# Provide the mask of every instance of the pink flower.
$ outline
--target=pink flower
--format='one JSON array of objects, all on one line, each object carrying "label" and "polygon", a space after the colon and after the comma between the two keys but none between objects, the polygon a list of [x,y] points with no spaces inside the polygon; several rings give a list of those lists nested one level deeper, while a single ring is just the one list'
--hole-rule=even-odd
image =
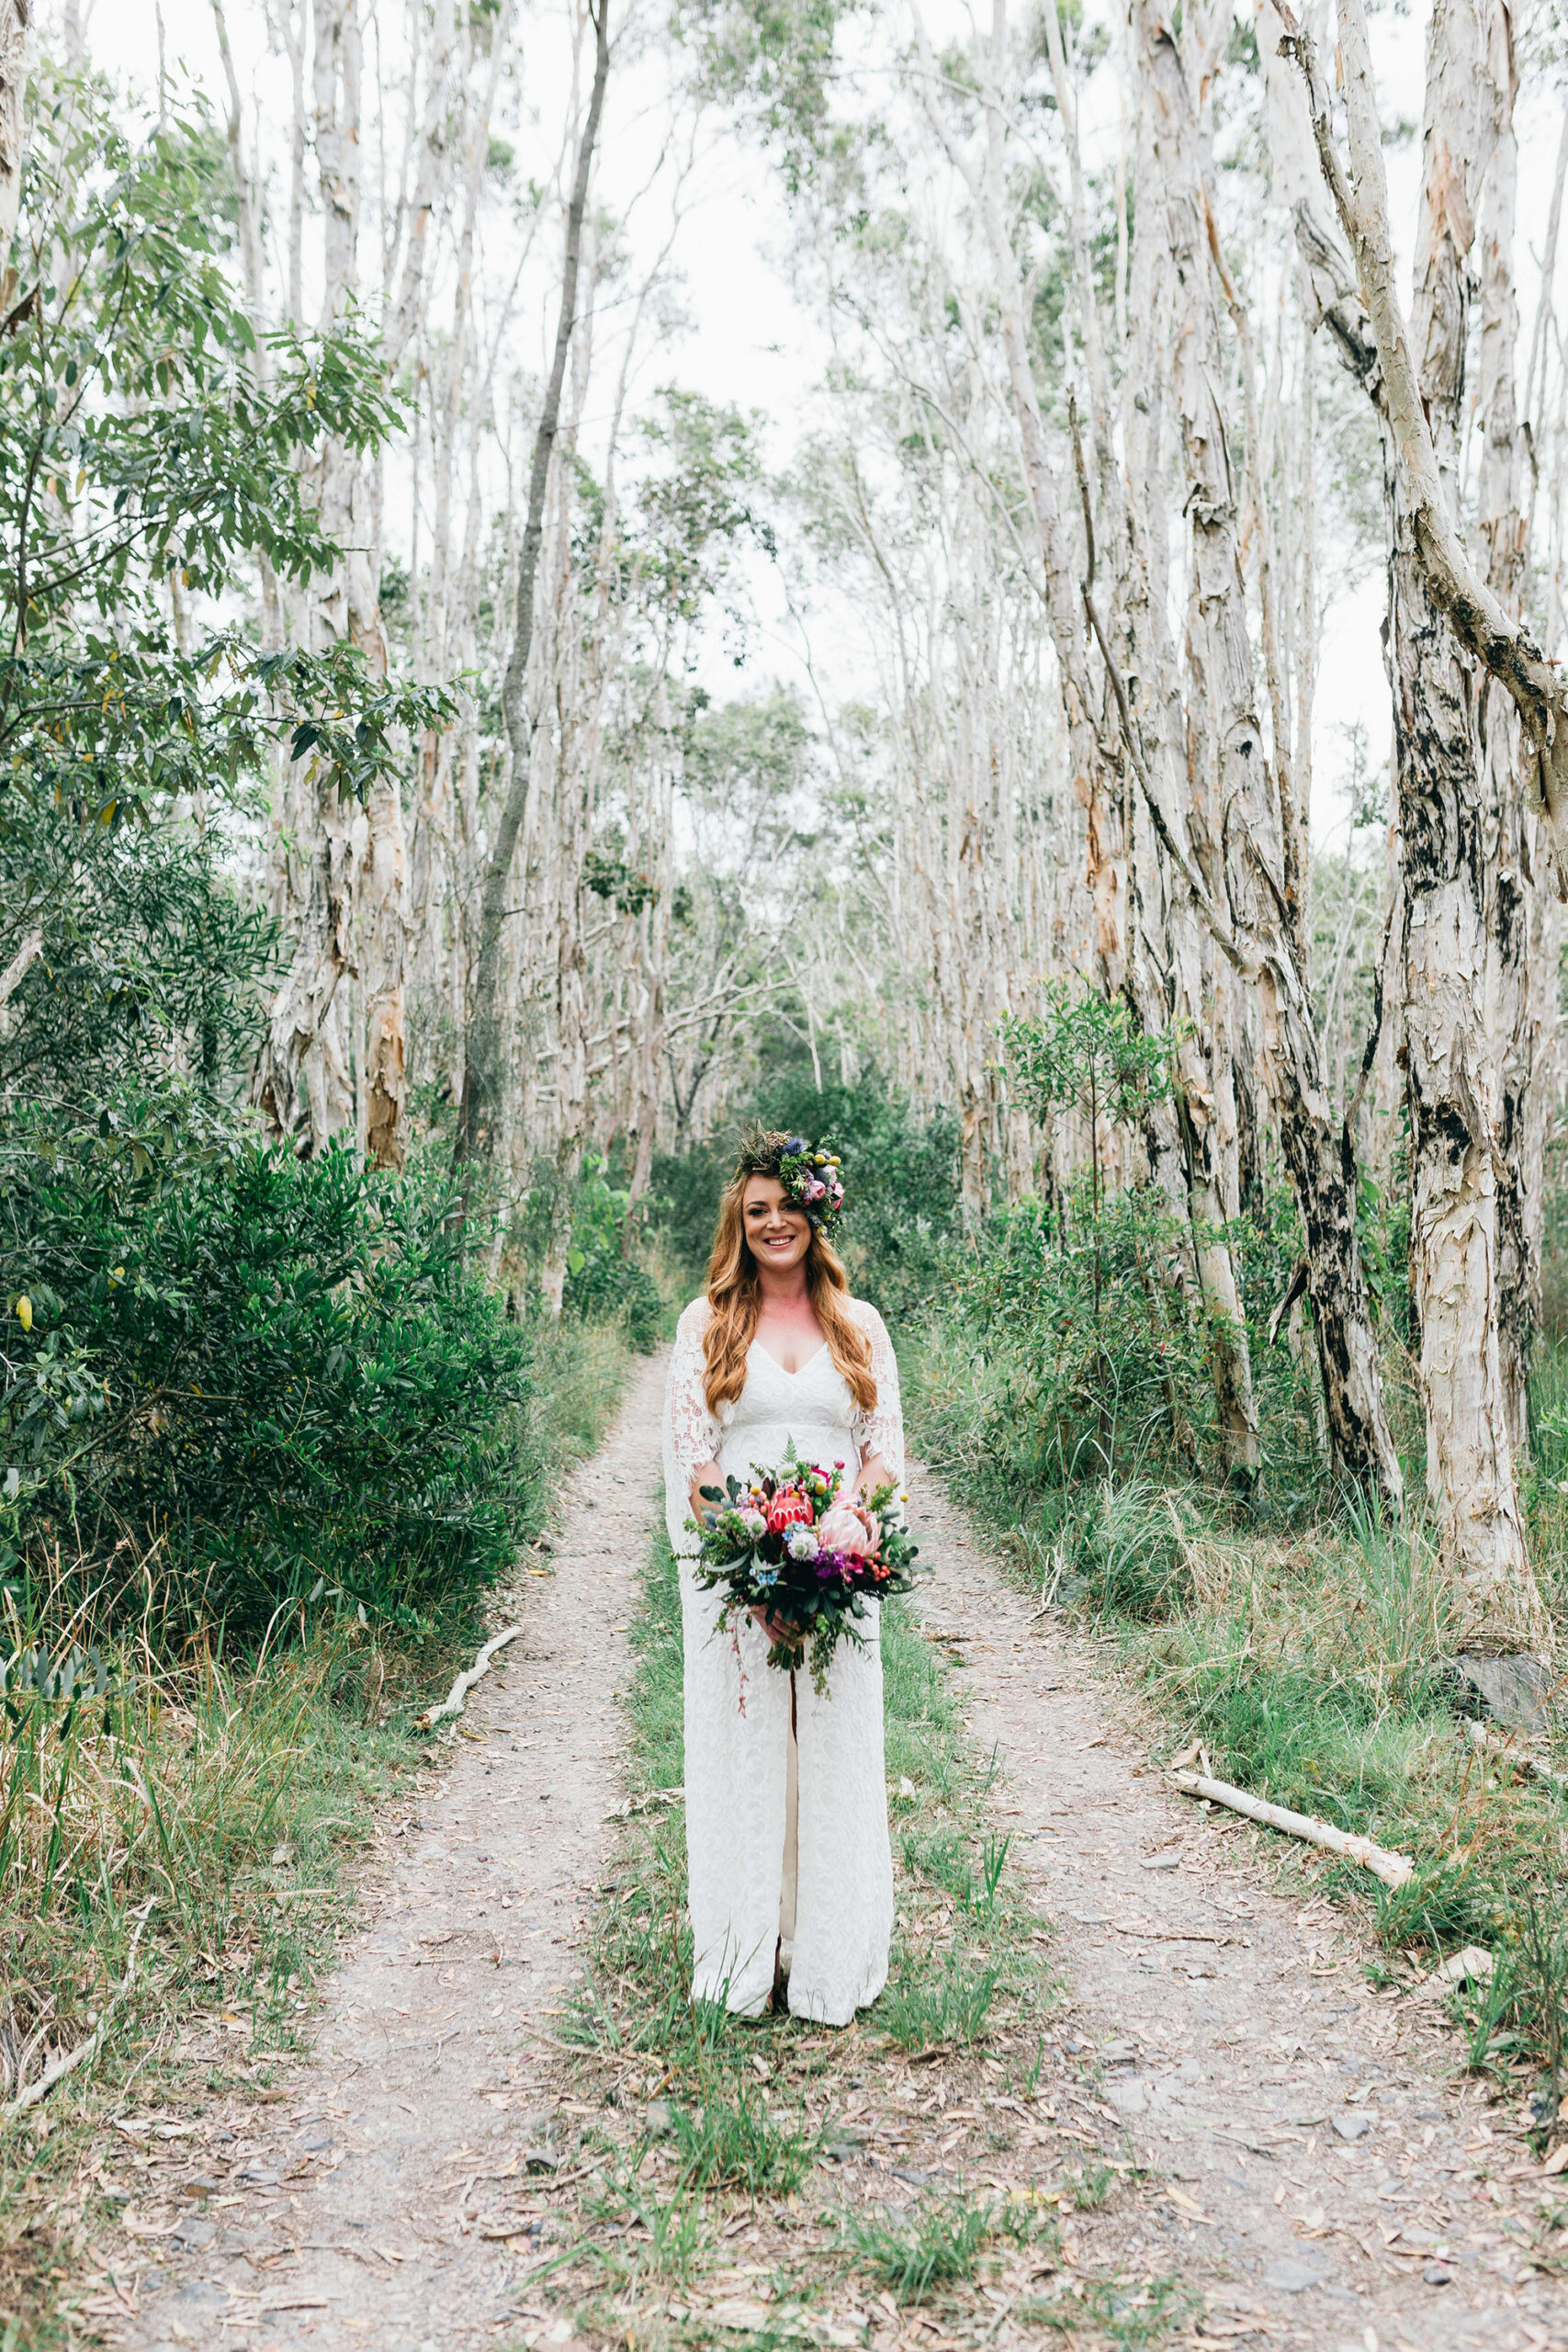
[{"label": "pink flower", "polygon": [[822,1547],[849,1556],[868,1557],[875,1554],[880,1539],[880,1530],[875,1517],[862,1506],[846,1500],[834,1505],[820,1522],[818,1532]]},{"label": "pink flower", "polygon": [[779,1488],[768,1503],[766,1514],[767,1525],[770,1532],[779,1533],[796,1524],[811,1525],[815,1514],[810,1501],[797,1487],[785,1487]]}]

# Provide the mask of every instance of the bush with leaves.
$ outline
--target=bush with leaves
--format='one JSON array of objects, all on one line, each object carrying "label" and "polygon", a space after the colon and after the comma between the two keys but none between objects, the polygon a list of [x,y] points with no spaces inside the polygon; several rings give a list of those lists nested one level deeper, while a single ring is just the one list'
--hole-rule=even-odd
[{"label": "bush with leaves", "polygon": [[619,1320],[634,1351],[649,1354],[657,1345],[664,1329],[664,1306],[656,1283],[645,1266],[627,1252],[628,1219],[633,1212],[629,1192],[610,1182],[605,1161],[591,1154],[586,1160],[573,1203],[571,1241],[563,1295],[563,1312],[595,1321]]},{"label": "bush with leaves", "polygon": [[1213,1401],[1201,1329],[1165,1274],[1182,1241],[1161,1199],[1145,1187],[1104,1194],[1096,1213],[1087,1173],[1049,1205],[1032,1199],[993,1216],[965,1251],[951,1254],[944,1320],[967,1333],[988,1358],[984,1442],[996,1476],[1019,1493],[1162,1463],[1197,1466],[1209,1439]]},{"label": "bush with leaves", "polygon": [[373,340],[353,330],[258,346],[237,288],[231,181],[221,138],[197,114],[134,141],[91,79],[54,82],[40,71],[0,368],[0,1535],[6,1576],[26,1585],[45,1554],[78,1563],[112,1614],[116,1576],[152,1545],[164,1550],[173,1637],[219,1617],[245,1637],[313,1588],[404,1622],[468,1598],[507,1557],[526,1462],[527,1341],[462,1270],[450,1200],[434,1179],[369,1179],[339,1151],[306,1166],[258,1144],[241,1108],[274,945],[230,827],[281,754],[315,763],[329,788],[361,797],[449,707],[441,691],[373,675],[355,648],[263,647],[246,617],[257,578],[305,589],[342,562],[310,499],[310,470],[330,443],[365,452],[400,421]]},{"label": "bush with leaves", "polygon": [[139,1176],[132,1158],[79,1143],[12,1171],[0,1235],[0,1278],[12,1303],[0,1369],[0,1441],[19,1484],[12,1576],[60,1544],[105,1568],[126,1535],[130,1558],[164,1541],[180,1572],[163,1588],[185,1617],[170,1637],[218,1617],[242,1636],[261,1632],[277,1608],[322,1586],[387,1619],[411,1624],[473,1596],[507,1561],[524,1490],[528,1341],[463,1267],[446,1182],[414,1170],[396,1179],[367,1173],[342,1149],[303,1163],[280,1151],[223,1138],[203,1148],[187,1129],[171,1164]]}]

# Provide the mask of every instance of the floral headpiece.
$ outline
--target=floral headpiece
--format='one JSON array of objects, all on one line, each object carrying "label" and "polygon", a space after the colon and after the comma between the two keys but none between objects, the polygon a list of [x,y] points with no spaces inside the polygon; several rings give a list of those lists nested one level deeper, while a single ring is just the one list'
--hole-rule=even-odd
[{"label": "floral headpiece", "polygon": [[815,1229],[825,1233],[830,1230],[846,1204],[840,1159],[821,1144],[814,1147],[804,1137],[753,1126],[742,1136],[737,1173],[776,1176],[792,1204],[804,1211]]}]

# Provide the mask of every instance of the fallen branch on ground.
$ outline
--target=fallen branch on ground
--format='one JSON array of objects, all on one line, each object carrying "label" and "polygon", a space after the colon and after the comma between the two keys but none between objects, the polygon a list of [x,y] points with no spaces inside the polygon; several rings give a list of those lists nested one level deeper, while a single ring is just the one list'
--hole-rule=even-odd
[{"label": "fallen branch on ground", "polygon": [[484,1675],[495,1655],[521,1634],[524,1629],[519,1623],[510,1627],[489,1641],[478,1653],[473,1666],[457,1676],[447,1698],[441,1705],[429,1709],[415,1719],[415,1728],[428,1731],[443,1719],[460,1715],[464,1710],[467,1693]]},{"label": "fallen branch on ground", "polygon": [[1392,1889],[1404,1885],[1415,1873],[1414,1859],[1381,1849],[1371,1838],[1340,1830],[1333,1825],[1263,1800],[1221,1781],[1187,1770],[1176,1770],[1171,1776],[1175,1785],[1185,1793],[1216,1804],[1322,1849],[1340,1854],[1363,1865]]},{"label": "fallen branch on ground", "polygon": [[62,2080],[96,2056],[102,2045],[118,2005],[132,1986],[139,1941],[154,1902],[151,1899],[136,1917],[124,1975],[112,1988],[95,2030],[73,2050],[51,2062],[35,2082],[24,2088],[0,2110],[0,2119],[7,2122],[45,2098]]}]

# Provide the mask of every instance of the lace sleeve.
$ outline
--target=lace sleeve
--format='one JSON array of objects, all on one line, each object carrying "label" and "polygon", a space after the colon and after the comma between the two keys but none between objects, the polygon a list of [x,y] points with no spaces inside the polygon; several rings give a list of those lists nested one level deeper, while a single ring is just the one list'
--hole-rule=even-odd
[{"label": "lace sleeve", "polygon": [[705,1369],[703,1339],[711,1312],[706,1297],[693,1302],[681,1315],[667,1378],[665,1414],[666,1462],[679,1482],[682,1502],[697,1467],[716,1457],[719,1442],[718,1425],[707,1408],[704,1385]]},{"label": "lace sleeve", "polygon": [[886,1462],[897,1478],[903,1479],[905,1469],[904,1435],[897,1358],[884,1321],[878,1312],[867,1303],[856,1301],[853,1309],[871,1343],[873,1374],[877,1389],[876,1403],[868,1414],[856,1409],[852,1419],[852,1433],[863,1459],[879,1453]]}]

